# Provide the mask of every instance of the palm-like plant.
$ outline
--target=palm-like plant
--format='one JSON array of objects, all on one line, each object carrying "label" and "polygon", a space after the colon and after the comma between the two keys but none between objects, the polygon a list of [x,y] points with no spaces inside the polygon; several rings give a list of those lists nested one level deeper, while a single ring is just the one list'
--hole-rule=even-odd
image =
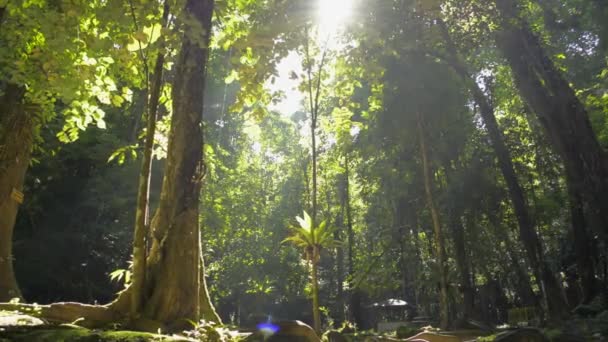
[{"label": "palm-like plant", "polygon": [[296,218],[300,226],[294,226],[290,227],[291,235],[284,240],[284,242],[290,242],[304,251],[304,258],[311,263],[311,278],[313,306],[314,329],[318,332],[320,331],[320,315],[318,291],[318,280],[317,275],[318,263],[320,259],[320,253],[323,248],[332,248],[338,246],[340,242],[333,239],[333,229],[328,227],[324,219],[316,228],[312,219],[305,210],[302,217],[298,216]]}]

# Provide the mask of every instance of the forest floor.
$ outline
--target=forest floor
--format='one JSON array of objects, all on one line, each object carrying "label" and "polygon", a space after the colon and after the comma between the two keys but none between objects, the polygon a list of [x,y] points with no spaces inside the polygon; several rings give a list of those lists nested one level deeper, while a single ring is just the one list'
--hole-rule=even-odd
[{"label": "forest floor", "polygon": [[[0,310],[0,342],[38,342],[139,342],[150,341],[193,342],[208,341],[217,342],[240,341],[249,334],[241,334],[237,331],[210,325],[197,327],[180,335],[168,335],[129,331],[114,330],[110,328],[106,330],[96,330],[84,328],[74,324],[51,325],[38,318],[21,313]],[[523,341],[544,342],[557,341],[561,342],[596,341],[607,341],[608,321],[595,319],[589,320],[574,319],[566,322],[559,328],[551,328],[539,329],[535,328],[505,329],[498,331],[466,330],[456,331],[438,331],[429,327],[405,329],[401,332],[410,338],[393,334],[384,335],[371,332],[343,333],[335,330],[324,333],[324,340],[337,341],[408,341],[413,338],[433,342],[494,341]],[[249,338],[244,341],[258,341]]]},{"label": "forest floor", "polygon": [[189,337],[178,335],[170,335],[156,334],[141,332],[114,330],[96,330],[88,329],[72,324],[51,325],[38,318],[20,313],[5,311],[0,311],[0,342],[58,342],[132,342],[155,341],[182,342],[199,342],[206,339],[201,339],[194,330],[191,334],[194,337]]}]

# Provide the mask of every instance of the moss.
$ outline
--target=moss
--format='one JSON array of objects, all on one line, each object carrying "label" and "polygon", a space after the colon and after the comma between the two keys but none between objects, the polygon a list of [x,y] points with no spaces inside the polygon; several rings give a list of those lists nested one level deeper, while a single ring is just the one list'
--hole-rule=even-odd
[{"label": "moss", "polygon": [[82,328],[62,327],[55,328],[33,329],[8,332],[0,332],[0,341],[5,340],[19,342],[28,342],[32,341],[39,342],[131,342],[162,341],[174,342],[183,341],[193,341],[185,338],[138,332],[128,331],[95,331]]}]

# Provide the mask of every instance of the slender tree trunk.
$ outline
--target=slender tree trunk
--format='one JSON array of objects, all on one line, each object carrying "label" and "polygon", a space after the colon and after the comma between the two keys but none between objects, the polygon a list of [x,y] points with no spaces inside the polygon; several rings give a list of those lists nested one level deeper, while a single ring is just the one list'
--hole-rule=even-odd
[{"label": "slender tree trunk", "polygon": [[361,304],[361,296],[360,292],[357,288],[352,286],[354,281],[354,257],[355,259],[354,250],[354,238],[355,240],[352,217],[350,194],[350,165],[348,153],[345,153],[344,164],[345,162],[345,201],[346,219],[348,238],[348,272],[351,279],[350,300],[349,310],[351,318],[358,328],[362,328],[364,324],[364,319]]},{"label": "slender tree trunk", "polygon": [[608,164],[605,153],[599,144],[596,135],[591,126],[586,109],[568,83],[555,66],[553,62],[546,54],[540,42],[528,25],[520,18],[515,0],[495,0],[501,17],[501,27],[496,34],[496,42],[511,67],[516,85],[522,97],[531,107],[539,119],[556,151],[561,157],[564,163],[566,174],[576,192],[582,195],[585,212],[593,229],[604,241],[608,241],[608,198]]},{"label": "slender tree trunk", "polygon": [[[323,53],[319,65],[317,78],[314,83],[316,83],[313,87],[313,77],[311,56],[309,48],[310,40],[307,26],[306,31],[306,44],[305,49],[307,66],[308,87],[311,115],[311,123],[310,127],[311,131],[312,167],[312,221],[311,236],[313,241],[315,240],[314,233],[317,223],[317,160],[316,137],[316,133],[319,111],[319,101],[321,89],[322,71],[325,62],[326,50]],[[321,326],[320,313],[318,306],[313,304],[313,310],[314,328],[317,333],[320,333]],[[318,284],[313,284],[313,300],[316,296],[318,302]]]},{"label": "slender tree trunk", "polygon": [[446,263],[445,241],[442,229],[438,210],[435,205],[432,192],[432,173],[428,158],[428,153],[424,135],[422,118],[419,112],[417,118],[418,135],[423,169],[424,183],[427,202],[431,215],[434,231],[435,246],[434,251],[438,261],[438,270],[440,277],[439,291],[440,309],[440,327],[445,330],[449,327],[448,289]]},{"label": "slender tree trunk", "polygon": [[[149,85],[150,93],[149,103],[147,107],[147,126],[139,183],[137,204],[133,248],[133,262],[132,266],[133,272],[131,287],[133,288],[131,298],[131,313],[136,314],[141,308],[142,301],[144,297],[143,291],[146,277],[147,238],[149,227],[149,208],[150,186],[152,167],[152,157],[157,118],[158,106],[162,84],[164,60],[164,37],[160,37],[159,51],[155,63],[151,85]],[[169,11],[168,1],[165,1],[161,26],[165,27],[168,19]]]},{"label": "slender tree trunk", "polygon": [[190,326],[188,321],[197,321],[201,317],[214,317],[216,313],[200,312],[208,308],[201,307],[201,297],[208,295],[202,281],[201,246],[199,223],[199,201],[203,171],[203,145],[202,116],[204,85],[208,55],[208,45],[211,29],[211,20],[214,4],[214,0],[187,0],[184,15],[189,16],[182,42],[182,47],[175,66],[175,76],[172,93],[173,103],[173,113],[169,138],[168,154],[159,205],[151,224],[153,232],[150,252],[147,261],[142,313],[144,317],[161,322],[170,330],[176,330]]},{"label": "slender tree trunk", "polygon": [[[316,115],[313,114],[311,125],[312,153],[312,221],[311,234],[313,241],[315,241],[314,232],[317,222],[316,216],[317,212],[317,162],[316,139]],[[313,284],[312,288],[313,306],[313,327],[317,333],[321,333],[321,325],[319,305],[319,288],[317,276],[317,269],[318,267],[317,262],[313,260],[312,272],[313,272],[312,278]]]},{"label": "slender tree trunk", "polygon": [[319,334],[321,330],[320,314],[319,299],[319,294],[318,271],[318,259],[317,257],[319,252],[314,246],[312,265],[312,297],[313,313],[314,325],[315,331]]},{"label": "slender tree trunk", "polygon": [[0,302],[7,302],[14,298],[23,299],[14,274],[12,248],[13,232],[19,206],[23,199],[18,194],[22,194],[25,177],[30,161],[30,155],[32,148],[34,127],[31,117],[25,111],[23,100],[24,89],[12,84],[7,84],[4,95],[0,100],[0,241]]},{"label": "slender tree trunk", "polygon": [[466,248],[466,236],[465,228],[460,217],[457,215],[452,216],[452,231],[454,243],[455,258],[459,276],[461,289],[460,290],[463,296],[463,308],[462,306],[463,320],[465,321],[472,317],[474,300],[473,293],[473,287],[471,283],[471,275]]},{"label": "slender tree trunk", "polygon": [[524,246],[531,266],[548,307],[549,315],[554,318],[559,318],[564,315],[566,306],[558,283],[548,265],[544,260],[541,242],[532,222],[526,202],[524,192],[517,178],[510,154],[505,144],[495,116],[493,107],[476,82],[471,78],[465,65],[461,60],[445,26],[442,22],[440,26],[450,55],[450,64],[454,69],[464,80],[467,84],[479,109],[490,138],[491,143],[497,157],[498,163],[506,183],[518,223],[520,240]]},{"label": "slender tree trunk", "polygon": [[[414,249],[415,257],[415,261],[413,269],[414,273],[414,279],[420,276],[420,271],[422,263],[422,260],[420,252],[420,246],[418,226],[418,216],[416,208],[418,206],[415,206],[413,212],[414,212],[413,219],[414,221],[412,225],[412,230]],[[420,306],[419,305],[419,296],[421,291],[416,284],[418,282],[414,282],[414,286],[415,286],[414,290],[415,302],[416,307]]]},{"label": "slender tree trunk", "polygon": [[340,212],[336,224],[338,228],[335,232],[334,237],[336,241],[340,241],[340,245],[336,249],[336,263],[337,275],[336,279],[337,283],[337,297],[338,317],[339,323],[345,320],[344,301],[344,289],[343,285],[344,281],[344,248],[342,243],[343,241],[343,232],[345,225],[345,204],[346,200],[345,191],[345,182],[343,181],[339,183],[340,203]]}]

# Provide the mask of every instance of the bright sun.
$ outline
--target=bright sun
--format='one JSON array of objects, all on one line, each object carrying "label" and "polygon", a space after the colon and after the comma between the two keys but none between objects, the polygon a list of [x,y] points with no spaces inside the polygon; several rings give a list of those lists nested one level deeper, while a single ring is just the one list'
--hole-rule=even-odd
[{"label": "bright sun", "polygon": [[[355,0],[317,0],[317,15],[315,19],[317,28],[317,38],[319,45],[323,44],[325,48],[333,50],[339,48],[337,38],[342,28],[348,21],[352,15]],[[301,108],[301,103],[304,98],[303,94],[296,89],[301,81],[291,79],[289,76],[293,70],[299,75],[302,71],[302,57],[298,55],[295,51],[293,51],[277,65],[278,76],[273,83],[267,82],[266,86],[272,91],[283,91],[285,96],[281,101],[271,106],[273,110],[277,110],[285,115],[290,115]]]},{"label": "bright sun", "polygon": [[341,28],[341,26],[345,24],[351,16],[353,11],[353,4],[354,0],[318,0],[318,31],[321,39],[332,39],[334,35],[336,35]]}]

